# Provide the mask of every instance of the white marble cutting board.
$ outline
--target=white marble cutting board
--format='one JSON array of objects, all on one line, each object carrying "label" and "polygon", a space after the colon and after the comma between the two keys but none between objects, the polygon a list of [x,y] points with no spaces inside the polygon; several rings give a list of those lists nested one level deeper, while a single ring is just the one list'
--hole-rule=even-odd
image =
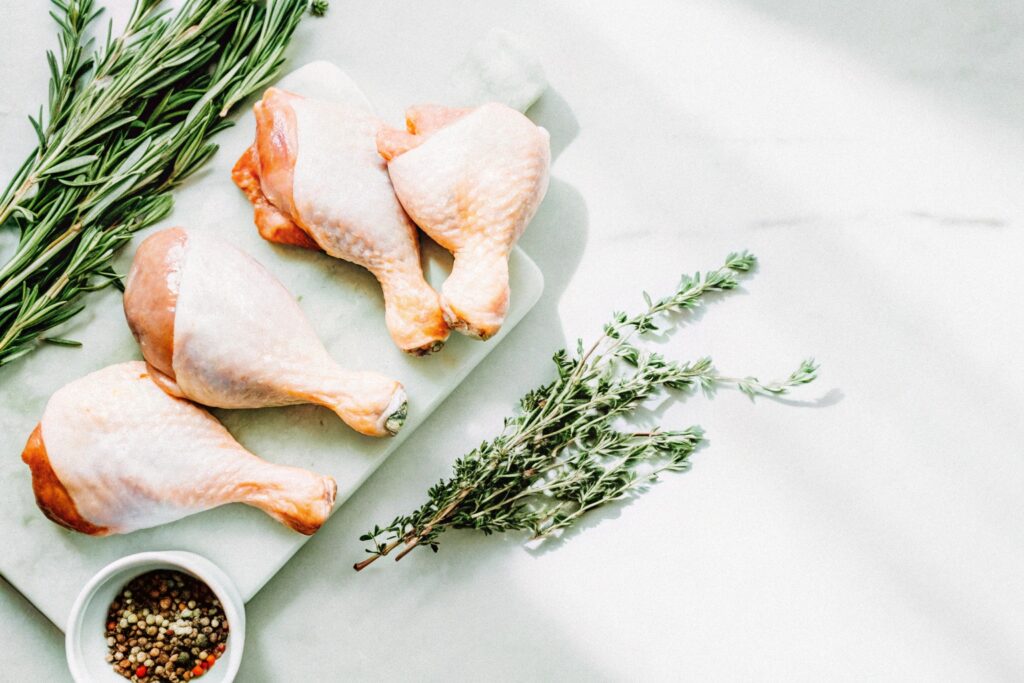
[{"label": "white marble cutting board", "polygon": [[[253,224],[251,206],[230,180],[230,167],[253,138],[253,116],[243,111],[236,126],[216,136],[221,149],[201,173],[175,193],[175,209],[167,220],[137,236],[118,258],[118,270],[124,273],[137,244],[151,231],[176,224],[221,235],[259,260],[294,294],[332,355],[348,367],[373,369],[403,381],[410,397],[409,418],[398,437],[380,440],[356,434],[326,409],[312,406],[243,411],[214,411],[236,438],[249,449],[271,461],[304,467],[336,477],[339,487],[336,510],[524,316],[540,297],[544,280],[534,263],[517,248],[511,258],[512,301],[507,323],[499,336],[483,344],[454,333],[442,352],[426,358],[408,357],[395,348],[384,326],[382,294],[373,276],[359,267],[307,250],[272,245],[260,239]],[[4,546],[0,559],[0,572],[58,626],[63,626],[73,600],[88,578],[106,563],[130,553],[156,549],[192,550],[212,559],[232,577],[248,601],[307,540],[250,507],[233,505],[196,515],[176,523],[123,536],[94,538],[67,531],[47,520],[35,505],[28,470],[19,455],[50,394],[65,383],[108,364],[141,357],[124,321],[120,293],[112,288],[89,297],[87,309],[58,333],[83,342],[83,348],[45,347],[0,371],[0,525]],[[301,94],[333,100],[362,96],[339,68],[316,61],[286,76],[279,85]],[[439,287],[450,267],[450,256],[424,236],[422,251],[429,281]]]}]

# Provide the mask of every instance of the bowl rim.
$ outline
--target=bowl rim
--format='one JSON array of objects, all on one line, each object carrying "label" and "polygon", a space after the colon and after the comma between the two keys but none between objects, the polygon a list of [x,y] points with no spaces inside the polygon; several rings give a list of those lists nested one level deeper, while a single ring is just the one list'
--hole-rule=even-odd
[{"label": "bowl rim", "polygon": [[126,582],[145,572],[157,570],[161,564],[164,568],[180,570],[193,575],[205,583],[210,588],[220,601],[231,629],[226,669],[222,669],[225,683],[232,683],[237,676],[243,654],[245,637],[245,605],[240,593],[234,583],[222,569],[205,557],[189,551],[168,550],[140,552],[120,558],[100,569],[86,584],[77,597],[70,612],[65,629],[65,649],[67,662],[72,678],[79,683],[92,683],[81,645],[81,636],[86,612],[97,592],[122,571],[138,568],[138,572],[126,579],[118,579]]}]

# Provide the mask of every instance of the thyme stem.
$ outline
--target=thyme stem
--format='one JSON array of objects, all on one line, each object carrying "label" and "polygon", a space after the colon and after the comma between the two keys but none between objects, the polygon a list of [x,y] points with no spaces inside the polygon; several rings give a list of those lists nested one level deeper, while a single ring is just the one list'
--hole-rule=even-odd
[{"label": "thyme stem", "polygon": [[398,516],[385,527],[376,526],[360,538],[373,544],[368,557],[353,566],[358,571],[404,544],[395,559],[400,560],[417,547],[428,546],[437,551],[440,535],[449,528],[476,529],[486,534],[510,531],[530,531],[533,539],[548,539],[576,523],[585,513],[621,498],[641,493],[663,473],[688,470],[689,457],[704,437],[698,426],[680,430],[618,431],[614,422],[627,417],[650,398],[665,390],[685,391],[700,387],[708,393],[718,384],[734,384],[748,395],[780,395],[815,378],[817,367],[813,360],[804,361],[786,380],[763,383],[753,377],[736,378],[718,374],[708,357],[685,363],[670,361],[635,344],[633,340],[658,329],[656,321],[697,306],[708,293],[728,291],[738,286],[738,277],[754,268],[756,258],[746,252],[730,255],[722,267],[702,275],[684,276],[674,293],[656,301],[644,293],[647,309],[632,317],[617,312],[602,334],[588,349],[579,341],[574,357],[563,349],[553,356],[558,379],[523,396],[518,414],[506,420],[504,431],[454,463],[452,476],[429,489],[426,503],[410,514]]}]

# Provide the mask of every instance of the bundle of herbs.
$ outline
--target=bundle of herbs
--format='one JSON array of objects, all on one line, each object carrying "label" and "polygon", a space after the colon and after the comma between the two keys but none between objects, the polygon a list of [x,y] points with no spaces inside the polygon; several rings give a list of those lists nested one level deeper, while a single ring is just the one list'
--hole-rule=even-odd
[{"label": "bundle of herbs", "polygon": [[360,537],[372,544],[368,557],[354,566],[357,571],[397,549],[396,561],[420,545],[438,550],[439,536],[448,529],[475,529],[485,534],[522,530],[538,541],[559,535],[593,509],[642,492],[663,473],[688,470],[690,456],[702,439],[702,431],[696,425],[680,430],[646,429],[638,432],[621,427],[636,410],[660,392],[702,389],[709,393],[718,385],[733,385],[748,395],[781,395],[816,378],[817,365],[809,358],[784,380],[765,383],[754,377],[737,378],[720,375],[709,358],[679,363],[638,345],[639,337],[659,330],[659,322],[671,324],[674,316],[698,305],[706,294],[736,289],[739,275],[750,272],[756,261],[751,253],[730,254],[720,269],[683,277],[675,293],[656,301],[645,293],[646,310],[634,316],[616,312],[601,337],[587,349],[578,341],[575,356],[562,349],[553,356],[558,378],[522,397],[518,414],[506,420],[502,433],[456,461],[452,478],[440,481],[427,492],[427,501],[420,508]]},{"label": "bundle of herbs", "polygon": [[98,47],[88,35],[102,11],[90,0],[51,0],[56,8],[51,13],[59,28],[59,53],[47,53],[50,74],[48,111],[30,119],[39,142],[0,196],[0,229],[19,231],[16,250],[0,266],[0,366],[36,349],[39,339],[69,345],[77,342],[44,335],[82,310],[82,293],[120,282],[111,265],[113,255],[138,231],[166,217],[172,206],[170,190],[197,171],[218,149],[208,139],[230,123],[224,118],[237,103],[272,80],[284,62],[284,52],[310,0],[186,0],[176,12],[159,10],[160,0],[136,0],[122,34],[115,36],[110,23]]}]

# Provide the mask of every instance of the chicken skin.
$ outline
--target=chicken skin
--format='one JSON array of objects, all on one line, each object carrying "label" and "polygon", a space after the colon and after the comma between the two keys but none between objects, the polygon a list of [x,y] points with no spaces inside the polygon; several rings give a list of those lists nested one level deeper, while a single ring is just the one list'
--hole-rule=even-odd
[{"label": "chicken skin", "polygon": [[510,251],[534,215],[548,188],[550,157],[549,133],[515,110],[502,104],[490,103],[471,109],[455,109],[431,105],[413,107],[407,111],[407,132],[384,127],[377,134],[378,152],[387,161],[392,184],[404,209],[420,228],[455,256],[452,272],[442,287],[441,306],[447,324],[463,333],[486,340],[499,331],[509,308],[508,258]]},{"label": "chicken skin", "polygon": [[130,329],[138,341],[152,377],[166,392],[207,406],[225,408],[254,408],[304,403],[325,405],[355,430],[371,436],[396,434],[404,422],[407,408],[406,396],[401,384],[376,373],[345,371],[330,357],[293,297],[262,265],[228,243],[216,237],[174,228],[152,234],[138,248],[126,282],[123,304]]},{"label": "chicken skin", "polygon": [[271,87],[254,106],[257,137],[233,168],[232,178],[253,203],[255,222],[261,235],[269,241],[315,249],[366,268],[380,281],[384,296],[386,325],[396,345],[405,351],[419,356],[440,349],[449,333],[441,312],[438,295],[424,280],[416,230],[393,193],[386,166],[376,152],[375,135],[381,123],[366,108],[306,98]]},{"label": "chicken skin", "polygon": [[64,386],[51,397],[21,456],[31,469],[36,502],[47,517],[66,528],[92,535],[120,534],[163,524],[224,504],[237,502],[256,507],[293,529],[307,535],[316,531],[331,513],[337,490],[335,479],[298,468],[268,463],[244,449],[212,415],[190,402],[167,395],[151,380],[145,363],[134,361],[107,367]]}]

